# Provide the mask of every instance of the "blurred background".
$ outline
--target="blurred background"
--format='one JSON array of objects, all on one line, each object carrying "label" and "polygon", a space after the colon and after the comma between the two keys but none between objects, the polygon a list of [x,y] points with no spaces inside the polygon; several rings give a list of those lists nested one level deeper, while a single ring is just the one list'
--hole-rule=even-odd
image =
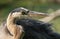
[{"label": "blurred background", "polygon": [[[50,13],[59,9],[60,9],[60,0],[0,0],[0,23],[2,23],[7,17],[10,11],[11,11],[16,8],[20,7],[24,7],[30,10],[41,12],[48,13]],[[56,18],[50,22],[54,24],[53,25],[52,29],[58,33],[60,33],[60,17],[58,17]]]}]

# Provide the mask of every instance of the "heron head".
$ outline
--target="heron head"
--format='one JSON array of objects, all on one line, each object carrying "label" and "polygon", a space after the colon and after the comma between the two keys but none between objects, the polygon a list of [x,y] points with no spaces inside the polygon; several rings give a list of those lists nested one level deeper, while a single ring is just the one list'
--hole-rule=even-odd
[{"label": "heron head", "polygon": [[21,7],[19,8],[17,8],[12,11],[11,12],[12,16],[15,17],[21,17],[23,15],[27,15],[29,11],[28,9]]}]

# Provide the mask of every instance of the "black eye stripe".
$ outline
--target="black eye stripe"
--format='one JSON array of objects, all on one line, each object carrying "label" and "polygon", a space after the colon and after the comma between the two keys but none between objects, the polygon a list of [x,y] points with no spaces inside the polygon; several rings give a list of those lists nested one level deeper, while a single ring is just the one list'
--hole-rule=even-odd
[{"label": "black eye stripe", "polygon": [[17,8],[11,11],[11,15],[12,14],[16,12],[22,12],[22,14],[28,14],[29,10],[24,8],[20,8],[22,7],[18,8]]},{"label": "black eye stripe", "polygon": [[21,10],[21,8],[17,8],[13,10],[12,9],[11,13],[18,12],[22,11]]}]

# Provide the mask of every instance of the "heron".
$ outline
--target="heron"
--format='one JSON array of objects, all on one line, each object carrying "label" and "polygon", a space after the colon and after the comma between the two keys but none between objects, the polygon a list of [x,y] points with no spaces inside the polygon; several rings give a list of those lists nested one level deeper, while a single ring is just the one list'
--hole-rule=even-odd
[{"label": "heron", "polygon": [[[43,14],[40,14],[48,17],[46,17],[42,19],[39,19],[39,21],[37,21],[33,19],[28,18],[33,14],[37,14],[37,15],[41,13],[38,12],[38,13],[37,12],[36,13],[34,11],[30,11],[27,9],[21,7],[13,10],[9,14],[6,20],[7,21],[1,24],[1,27],[0,27],[0,39],[21,39],[22,37],[23,39],[27,39],[27,38],[30,39],[30,38],[29,38],[28,37],[26,38],[26,35],[22,36],[23,32],[25,32],[27,34],[26,32],[28,31],[25,32],[25,29],[27,29],[29,32],[28,33],[30,32],[28,28],[23,27],[26,26],[27,27],[28,24],[30,26],[30,25],[33,25],[34,26],[35,24],[34,23],[36,23],[38,26],[40,23],[45,24],[53,19],[59,15],[56,15],[56,13],[54,14],[54,13],[50,14],[48,16],[47,15],[43,13]],[[36,34],[37,38],[34,39],[37,39],[38,38],[39,39],[40,36],[38,36],[38,34]],[[39,31],[37,30],[37,32],[34,32],[34,33],[37,33]],[[59,14],[58,12],[57,14]],[[24,23],[23,25],[22,23]],[[46,35],[48,37],[48,35]],[[31,39],[33,39],[32,37]],[[43,22],[40,22],[43,21]],[[27,16],[27,15],[29,15]],[[26,18],[26,17],[28,17]],[[33,32],[33,31],[31,30]],[[35,35],[33,34],[33,35]],[[27,35],[27,36],[29,36]],[[49,38],[51,38],[49,37]],[[31,13],[31,14],[30,14]],[[48,19],[49,18],[49,19]],[[30,28],[30,27],[29,27]],[[36,28],[36,27],[35,28]],[[38,27],[37,27],[38,28]],[[45,28],[45,27],[44,27]],[[30,34],[31,35],[31,34]],[[49,34],[50,35],[50,34]],[[57,35],[58,36],[58,35]],[[33,37],[33,36],[32,36]]]}]

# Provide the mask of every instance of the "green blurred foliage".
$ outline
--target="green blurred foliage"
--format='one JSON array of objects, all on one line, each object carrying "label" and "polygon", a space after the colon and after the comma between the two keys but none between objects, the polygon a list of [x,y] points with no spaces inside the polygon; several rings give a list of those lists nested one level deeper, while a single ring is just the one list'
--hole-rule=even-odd
[{"label": "green blurred foliage", "polygon": [[11,3],[13,0],[0,0],[0,5],[5,4]]},{"label": "green blurred foliage", "polygon": [[[8,15],[10,11],[11,11],[16,8],[20,7],[24,7],[31,10],[42,12],[46,13],[50,13],[58,9],[60,9],[60,1],[58,0],[0,0],[0,23],[7,18]],[[60,33],[60,29],[59,31],[60,27],[59,24],[60,26],[60,21],[59,23],[60,19],[59,17],[51,21],[52,22],[54,26],[52,27],[56,28],[54,30]],[[39,18],[38,16],[37,18]]]}]

